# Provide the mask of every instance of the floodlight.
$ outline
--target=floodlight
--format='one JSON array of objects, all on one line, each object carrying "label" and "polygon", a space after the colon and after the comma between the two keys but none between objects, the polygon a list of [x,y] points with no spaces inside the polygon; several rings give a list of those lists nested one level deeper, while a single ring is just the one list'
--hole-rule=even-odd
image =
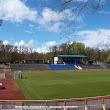
[{"label": "floodlight", "polygon": [[0,26],[2,26],[3,21],[4,20],[0,19]]}]

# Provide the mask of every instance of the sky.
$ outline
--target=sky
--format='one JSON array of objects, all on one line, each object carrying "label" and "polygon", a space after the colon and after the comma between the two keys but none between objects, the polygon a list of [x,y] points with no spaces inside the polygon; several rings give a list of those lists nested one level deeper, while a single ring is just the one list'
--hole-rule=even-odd
[{"label": "sky", "polygon": [[[91,11],[88,14],[86,11],[81,13],[77,18],[75,22],[73,23],[75,16],[69,17],[73,14],[71,9],[73,5],[67,7],[62,11],[58,12],[58,10],[61,5],[60,6],[58,2],[62,0],[0,0],[0,17],[3,21],[2,26],[0,26],[0,40],[2,40],[5,45],[9,44],[20,47],[19,46],[31,48],[33,49],[33,51],[39,52],[43,52],[44,53],[50,51],[52,46],[59,45],[63,43],[65,43],[69,40],[71,42],[80,42],[85,43],[86,46],[103,49],[107,49],[110,45],[110,16],[110,6],[102,5],[102,6],[101,10],[97,12]],[[79,2],[81,2],[81,0],[73,0],[74,7]],[[71,26],[67,26],[65,22],[72,23]],[[89,0],[85,0],[85,2],[87,1]]]}]

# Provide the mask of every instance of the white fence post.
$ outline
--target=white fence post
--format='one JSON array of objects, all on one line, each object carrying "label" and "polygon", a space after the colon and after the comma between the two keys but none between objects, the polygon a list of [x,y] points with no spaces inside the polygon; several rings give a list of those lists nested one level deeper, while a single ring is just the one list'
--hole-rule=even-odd
[{"label": "white fence post", "polygon": [[88,110],[88,108],[86,104],[85,106],[85,110]]},{"label": "white fence post", "polygon": [[106,108],[104,104],[102,104],[102,106],[103,110],[106,110]]}]

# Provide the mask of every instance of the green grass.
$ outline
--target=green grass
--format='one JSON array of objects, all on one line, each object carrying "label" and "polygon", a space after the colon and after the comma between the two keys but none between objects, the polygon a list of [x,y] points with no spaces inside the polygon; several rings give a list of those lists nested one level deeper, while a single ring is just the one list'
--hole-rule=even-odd
[{"label": "green grass", "polygon": [[18,84],[22,90],[26,97],[26,99],[34,100],[55,99],[62,99],[73,98],[88,97],[105,95],[109,95],[110,93],[110,71],[108,70],[94,70],[88,71],[90,70],[86,70],[84,71],[53,71],[45,72],[41,71],[37,72],[23,72],[22,75],[28,78],[26,79],[20,79],[16,80]]}]

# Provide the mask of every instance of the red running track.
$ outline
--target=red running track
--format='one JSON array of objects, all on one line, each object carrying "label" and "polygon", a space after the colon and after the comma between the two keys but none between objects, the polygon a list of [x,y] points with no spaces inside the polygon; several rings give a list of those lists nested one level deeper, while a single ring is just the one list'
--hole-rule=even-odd
[{"label": "red running track", "polygon": [[23,93],[19,87],[16,82],[13,78],[11,74],[11,71],[0,71],[0,74],[5,73],[6,78],[1,80],[0,78],[0,83],[2,83],[2,85],[6,88],[4,89],[0,89],[0,100],[21,100],[25,99],[25,97]]}]

